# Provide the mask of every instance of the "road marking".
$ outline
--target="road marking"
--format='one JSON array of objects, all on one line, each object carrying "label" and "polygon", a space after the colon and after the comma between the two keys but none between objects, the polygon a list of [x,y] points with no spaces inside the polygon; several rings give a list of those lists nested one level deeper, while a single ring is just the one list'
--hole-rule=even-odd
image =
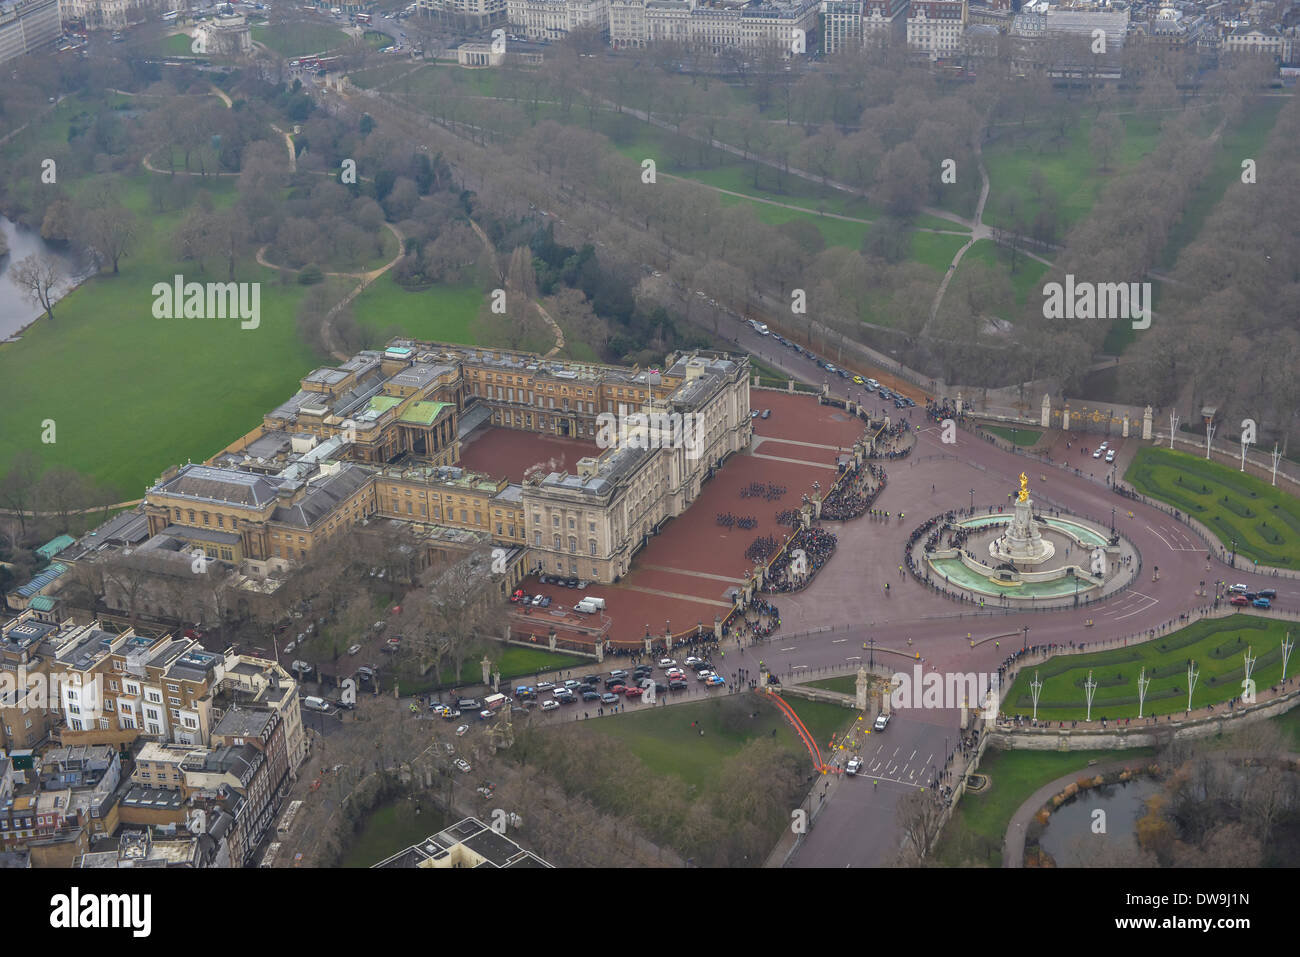
[{"label": "road marking", "polygon": [[842,643],[847,642],[848,639],[837,639],[830,642],[833,643]]},{"label": "road marking", "polygon": [[860,661],[862,656],[852,656],[845,659],[847,661]]},{"label": "road marking", "polygon": [[1159,538],[1164,544],[1172,550],[1175,550],[1174,547],[1160,532],[1148,525],[1145,527]]},{"label": "road marking", "polygon": [[915,757],[918,752],[914,750],[909,758],[909,761],[915,758]]}]

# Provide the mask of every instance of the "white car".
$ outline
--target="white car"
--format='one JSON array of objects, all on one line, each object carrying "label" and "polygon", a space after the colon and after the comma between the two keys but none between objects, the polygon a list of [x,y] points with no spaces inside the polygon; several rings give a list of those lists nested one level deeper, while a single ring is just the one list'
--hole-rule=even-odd
[{"label": "white car", "polygon": [[667,669],[675,667],[678,663],[673,659],[665,658],[658,661],[658,666],[662,668]]},{"label": "white car", "polygon": [[862,765],[862,761],[859,757],[854,757],[846,764],[846,774],[850,776],[855,776],[861,769]]},{"label": "white car", "polygon": [[1116,450],[1108,450],[1105,456],[1105,462],[1109,464],[1114,462],[1116,455]]},{"label": "white car", "polygon": [[464,758],[456,760],[455,765],[459,770],[465,773],[469,773],[471,770],[471,766]]},{"label": "white car", "polygon": [[463,736],[469,730],[469,726],[466,724],[458,726],[455,732],[457,736]]},{"label": "white car", "polygon": [[889,714],[882,713],[877,718],[874,724],[873,730],[877,732],[882,732],[886,729],[891,717]]},{"label": "white car", "polygon": [[1099,459],[1102,457],[1104,450],[1099,448],[1094,451],[1092,458]]},{"label": "white car", "polygon": [[297,646],[296,641],[291,641],[285,646],[284,651],[285,654],[289,654],[293,652]]},{"label": "white car", "polygon": [[553,699],[548,699],[542,702],[541,707],[543,711],[549,711],[557,709],[560,707],[559,703]]},{"label": "white car", "polygon": [[685,659],[684,663],[687,667],[700,662],[704,660],[695,656],[689,656]]},{"label": "white car", "polygon": [[1248,588],[1245,584],[1238,583],[1229,587],[1228,591],[1232,593],[1238,593],[1243,594],[1250,590]]},{"label": "white car", "polygon": [[706,669],[699,672],[697,676],[697,680],[703,682],[714,676],[714,672],[710,670]]},{"label": "white car", "polygon": [[359,654],[362,646],[358,644],[354,644],[348,648],[348,654],[352,656]]}]

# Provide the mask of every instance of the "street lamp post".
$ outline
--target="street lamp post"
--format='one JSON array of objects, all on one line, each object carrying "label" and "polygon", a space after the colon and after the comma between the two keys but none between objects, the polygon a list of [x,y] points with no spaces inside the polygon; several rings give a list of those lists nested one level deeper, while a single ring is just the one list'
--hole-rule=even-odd
[{"label": "street lamp post", "polygon": [[1112,512],[1110,528],[1111,534],[1113,537],[1115,533],[1115,514],[1116,510],[1114,506],[1112,506]]},{"label": "street lamp post", "polygon": [[1231,542],[1231,559],[1230,564],[1235,570],[1235,563],[1236,543],[1234,538]]},{"label": "street lamp post", "polygon": [[1027,634],[1029,626],[1025,625],[1026,626],[1022,626],[1023,638],[1022,651],[1027,651]]},{"label": "street lamp post", "polygon": [[973,516],[974,503],[973,505],[974,500],[974,496],[975,490],[972,488],[970,492],[971,499],[970,512]]}]

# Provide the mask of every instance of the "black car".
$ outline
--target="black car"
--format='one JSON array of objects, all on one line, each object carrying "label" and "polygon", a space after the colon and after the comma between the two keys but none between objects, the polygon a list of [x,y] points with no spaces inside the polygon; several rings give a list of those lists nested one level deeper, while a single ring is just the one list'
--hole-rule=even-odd
[{"label": "black car", "polygon": [[584,675],[579,681],[583,684],[596,685],[600,680],[600,675]]},{"label": "black car", "polygon": [[576,577],[567,577],[562,580],[562,583],[565,587],[577,589],[580,580]]},{"label": "black car", "polygon": [[901,398],[894,400],[895,407],[899,409],[905,408],[906,405]]},{"label": "black car", "polygon": [[683,690],[687,688],[689,684],[685,681],[680,679],[675,679],[669,682],[669,689],[673,691]]},{"label": "black car", "polygon": [[599,701],[601,696],[599,692],[589,689],[584,689],[581,693],[581,697],[583,701]]},{"label": "black car", "polygon": [[710,662],[704,661],[700,661],[691,665],[692,670],[698,673],[704,670],[712,670],[712,666]]},{"label": "black car", "polygon": [[1266,588],[1260,590],[1258,594],[1259,597],[1269,598],[1270,600],[1276,598],[1276,590],[1272,588]]},{"label": "black car", "polygon": [[837,368],[836,373],[841,377],[847,379],[849,378],[849,374],[846,370]]}]

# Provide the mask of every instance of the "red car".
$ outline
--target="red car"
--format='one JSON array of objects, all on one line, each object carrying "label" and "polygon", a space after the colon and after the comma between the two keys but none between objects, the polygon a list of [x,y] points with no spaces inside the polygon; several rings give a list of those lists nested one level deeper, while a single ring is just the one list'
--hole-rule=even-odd
[{"label": "red car", "polygon": [[510,598],[511,603],[518,603],[524,600],[525,594],[522,589],[517,589]]},{"label": "red car", "polygon": [[639,697],[644,693],[644,689],[637,687],[626,687],[623,692],[624,696],[627,698],[632,698]]},{"label": "red car", "polygon": [[1239,595],[1233,595],[1229,600],[1230,604],[1237,606],[1244,606],[1249,604],[1249,600],[1243,595],[1237,594]]},{"label": "red car", "polygon": [[606,693],[621,694],[627,690],[626,686],[621,684],[616,683],[616,684],[606,687]]}]

